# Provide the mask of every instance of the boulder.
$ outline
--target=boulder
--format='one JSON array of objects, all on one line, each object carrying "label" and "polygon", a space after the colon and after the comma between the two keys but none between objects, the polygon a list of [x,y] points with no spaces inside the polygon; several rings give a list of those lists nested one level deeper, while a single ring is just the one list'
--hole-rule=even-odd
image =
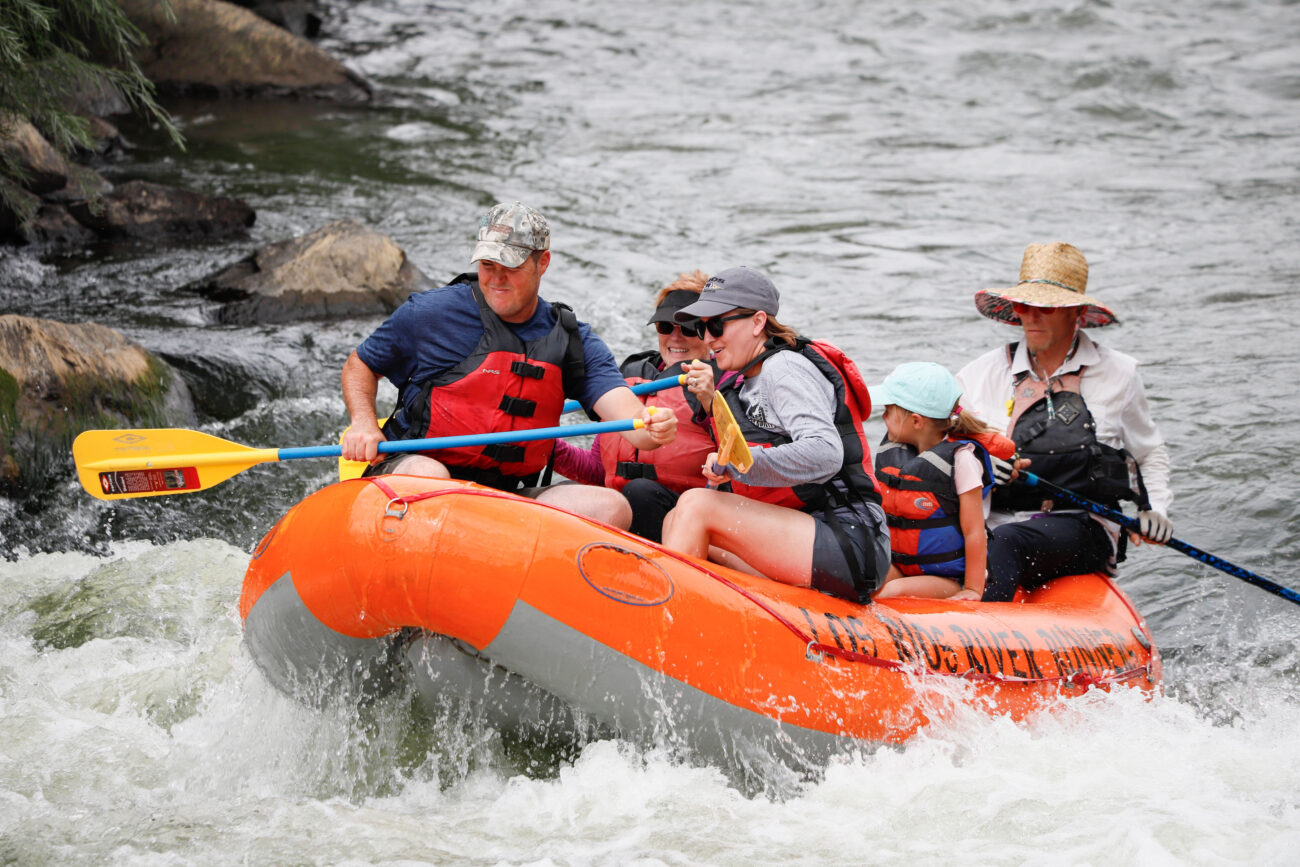
[{"label": "boulder", "polygon": [[93,323],[70,324],[9,314],[0,316],[0,487],[38,491],[71,468],[70,443],[77,433],[91,428],[192,426],[196,417],[188,387],[169,366],[113,329]]},{"label": "boulder", "polygon": [[39,195],[62,189],[67,183],[70,172],[68,164],[58,152],[28,120],[12,116],[0,118],[0,152],[27,173],[22,187]]},{"label": "boulder", "polygon": [[119,184],[100,199],[69,203],[68,210],[77,221],[105,239],[163,240],[197,238],[222,238],[243,233],[255,220],[255,211],[242,200],[221,196],[208,196],[187,190],[136,180]]},{"label": "boulder", "polygon": [[221,0],[171,0],[167,5],[153,0],[119,0],[129,19],[145,33],[148,43],[135,57],[143,72],[162,91],[203,95],[247,94],[308,96],[349,101],[368,101],[373,89],[364,79],[306,40],[275,25],[248,10]]},{"label": "boulder", "polygon": [[340,220],[308,234],[272,244],[214,274],[187,286],[219,304],[213,316],[220,323],[246,324],[391,313],[411,292],[433,287],[431,282],[409,261],[404,251],[390,238],[353,220]]},{"label": "boulder", "polygon": [[65,205],[54,203],[43,203],[37,208],[34,218],[26,225],[18,229],[23,243],[35,245],[45,249],[78,247],[95,242],[98,238],[95,232],[80,223],[69,212]]}]

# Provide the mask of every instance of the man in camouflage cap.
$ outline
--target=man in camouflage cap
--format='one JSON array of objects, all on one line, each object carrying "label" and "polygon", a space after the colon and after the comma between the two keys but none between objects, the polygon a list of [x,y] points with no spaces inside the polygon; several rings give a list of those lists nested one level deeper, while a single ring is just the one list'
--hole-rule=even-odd
[{"label": "man in camouflage cap", "polygon": [[550,250],[550,233],[548,221],[539,211],[521,203],[497,204],[481,220],[476,244],[471,261],[491,260],[510,268],[519,268],[531,253]]},{"label": "man in camouflage cap", "polygon": [[[616,490],[583,485],[535,486],[550,457],[554,441],[467,447],[420,453],[396,453],[379,460],[378,443],[388,440],[465,435],[556,426],[565,398],[576,399],[592,417],[607,420],[641,418],[646,428],[622,434],[638,449],[653,449],[674,439],[677,421],[670,409],[652,415],[627,386],[609,348],[567,306],[540,299],[540,282],[551,261],[549,224],[543,214],[526,204],[514,202],[497,204],[481,219],[471,261],[477,264],[477,274],[462,274],[445,287],[414,294],[352,353],[342,370],[343,394],[352,422],[342,442],[343,457],[372,463],[366,475],[393,473],[462,479],[522,493],[625,529],[631,522],[631,509]],[[375,409],[378,381],[384,376],[400,389],[396,408],[381,430]]]}]

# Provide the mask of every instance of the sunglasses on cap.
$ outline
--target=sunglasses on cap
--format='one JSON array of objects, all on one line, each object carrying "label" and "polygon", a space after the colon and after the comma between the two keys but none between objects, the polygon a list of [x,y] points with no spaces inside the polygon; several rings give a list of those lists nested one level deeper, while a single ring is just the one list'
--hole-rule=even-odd
[{"label": "sunglasses on cap", "polygon": [[689,338],[702,339],[704,330],[702,323],[697,320],[693,322],[685,324],[679,324],[663,321],[659,321],[655,323],[656,328],[659,334],[666,336],[670,335],[676,330],[680,330],[683,336]]},{"label": "sunglasses on cap", "polygon": [[753,317],[757,311],[749,311],[699,321],[702,327],[702,331],[706,331],[711,337],[718,338],[723,335],[725,328],[725,324],[731,321]]}]

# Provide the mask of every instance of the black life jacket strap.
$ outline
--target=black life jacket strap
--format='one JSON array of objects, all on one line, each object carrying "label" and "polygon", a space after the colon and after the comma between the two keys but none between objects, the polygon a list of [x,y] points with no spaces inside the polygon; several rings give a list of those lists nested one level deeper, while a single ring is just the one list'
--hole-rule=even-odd
[{"label": "black life jacket strap", "polygon": [[901,565],[915,565],[919,566],[953,561],[962,558],[965,553],[964,547],[951,551],[932,554],[920,555],[905,554],[897,552],[891,552],[891,560]]},{"label": "black life jacket strap", "polygon": [[541,365],[533,364],[523,360],[517,360],[511,363],[511,372],[523,378],[536,379],[542,379],[545,375],[545,368]]},{"label": "black life jacket strap", "polygon": [[534,416],[537,408],[537,401],[506,395],[504,395],[499,404],[498,409],[506,414],[517,417],[530,418]]},{"label": "black life jacket strap", "polygon": [[501,463],[518,462],[523,460],[525,456],[525,448],[517,444],[496,443],[485,446],[482,451],[483,455]]},{"label": "black life jacket strap", "polygon": [[916,518],[904,518],[886,514],[887,525],[892,529],[906,530],[923,529],[934,529],[943,527],[959,525],[959,517],[955,515],[920,519]]},{"label": "black life jacket strap", "polygon": [[556,440],[545,467],[541,473],[538,485],[542,487],[548,487],[552,484],[556,455],[558,448],[559,440]]},{"label": "black life jacket strap", "polygon": [[621,461],[616,463],[615,475],[626,480],[641,478],[657,481],[657,471],[654,465],[645,463],[630,461]]},{"label": "black life jacket strap", "polygon": [[[568,334],[568,344],[564,357],[562,369],[562,380],[565,395],[572,396],[580,395],[585,385],[586,376],[585,355],[576,315],[570,306],[561,302],[550,302],[560,324]],[[589,416],[595,421],[595,416],[588,412]]]},{"label": "black life jacket strap", "polygon": [[[868,581],[865,563],[859,562],[845,528],[836,511],[836,507],[851,507],[849,495],[831,483],[839,478],[860,502],[866,502],[858,486],[853,484],[846,473],[842,473],[820,486],[820,494],[805,501],[811,510],[820,510],[838,545],[849,569],[852,582],[860,604],[869,604],[871,600],[870,594],[875,590],[881,576],[876,576],[874,581]],[[864,552],[864,558],[872,558],[873,546],[869,539],[867,548]]]}]

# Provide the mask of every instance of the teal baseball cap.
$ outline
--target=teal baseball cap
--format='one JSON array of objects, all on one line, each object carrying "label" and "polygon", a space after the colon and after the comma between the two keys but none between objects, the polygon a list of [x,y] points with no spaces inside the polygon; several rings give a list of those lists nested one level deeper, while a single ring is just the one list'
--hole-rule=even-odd
[{"label": "teal baseball cap", "polygon": [[897,366],[880,384],[869,387],[870,399],[873,407],[882,407],[893,404],[927,418],[942,420],[950,417],[957,405],[962,393],[961,387],[954,375],[942,365],[931,362],[909,362]]}]

